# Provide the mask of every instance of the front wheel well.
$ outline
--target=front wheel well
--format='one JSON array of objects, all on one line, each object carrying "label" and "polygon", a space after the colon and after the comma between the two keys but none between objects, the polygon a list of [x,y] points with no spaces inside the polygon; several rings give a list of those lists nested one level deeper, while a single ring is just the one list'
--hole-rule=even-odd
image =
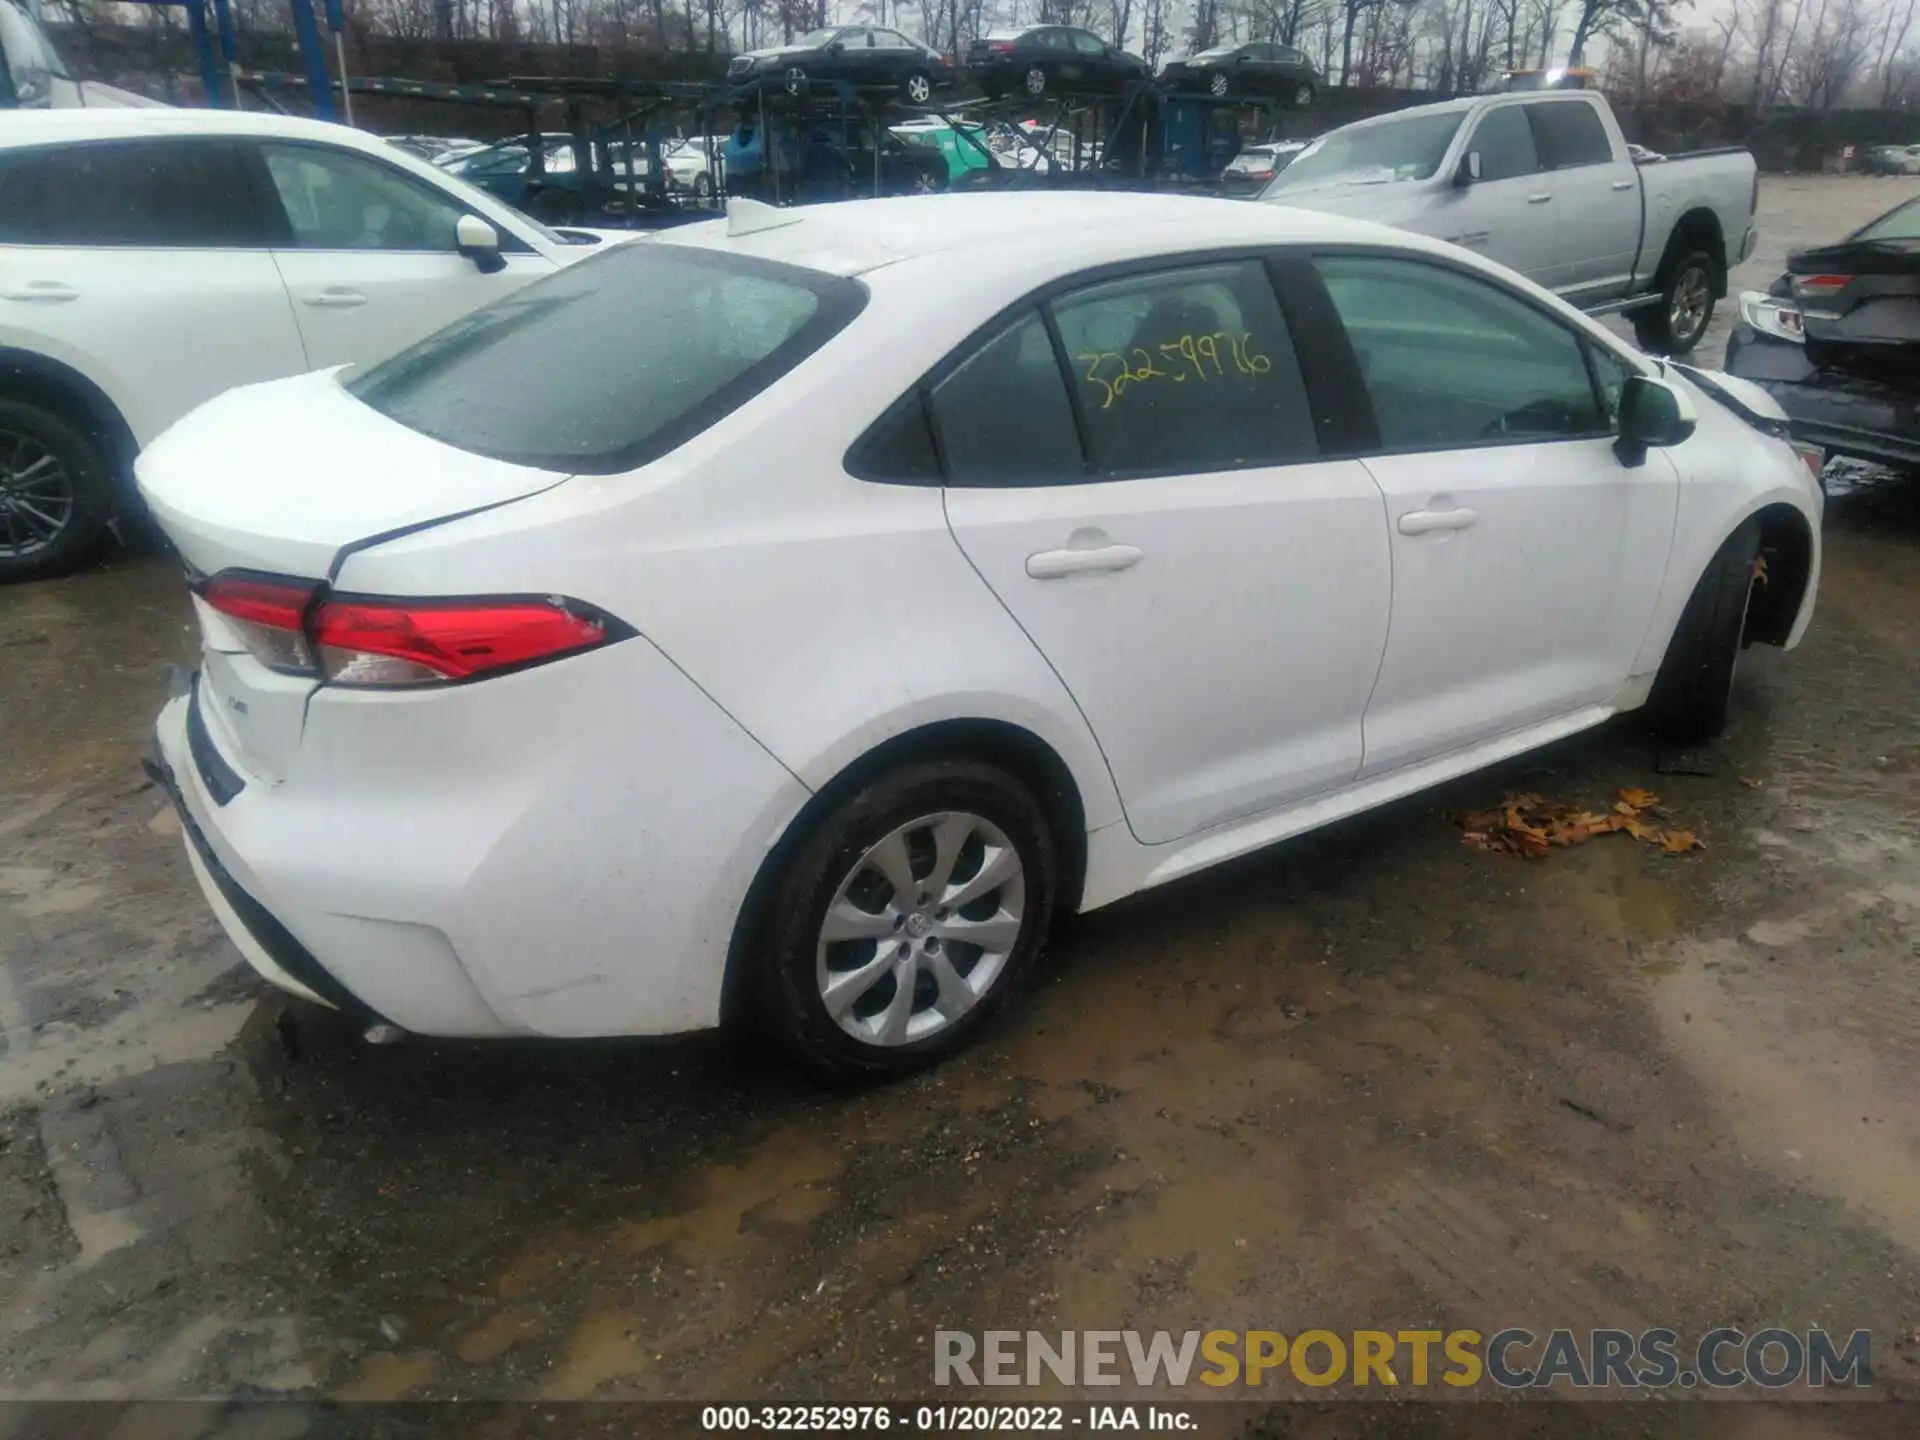
[{"label": "front wheel well", "polygon": [[70,366],[30,351],[0,347],[0,397],[37,404],[62,416],[73,424],[106,455],[117,483],[130,490],[133,463],[139,448],[132,431],[116,405],[98,385]]},{"label": "front wheel well", "polygon": [[1061,868],[1057,914],[1078,912],[1087,862],[1086,824],[1083,801],[1071,771],[1052,746],[1030,731],[1002,720],[964,719],[931,723],[889,739],[855,760],[815,793],[800,810],[762,864],[736,917],[725,963],[720,1012],[723,1027],[743,1019],[749,992],[749,953],[762,934],[767,900],[787,859],[821,817],[870,780],[900,765],[938,759],[966,759],[999,765],[1027,786],[1042,806],[1060,850]]},{"label": "front wheel well", "polygon": [[1760,528],[1759,553],[1764,565],[1760,583],[1755,585],[1747,608],[1746,641],[1780,645],[1786,642],[1801,608],[1811,578],[1813,554],[1813,531],[1805,516],[1791,505],[1782,503],[1766,506],[1753,516]]}]

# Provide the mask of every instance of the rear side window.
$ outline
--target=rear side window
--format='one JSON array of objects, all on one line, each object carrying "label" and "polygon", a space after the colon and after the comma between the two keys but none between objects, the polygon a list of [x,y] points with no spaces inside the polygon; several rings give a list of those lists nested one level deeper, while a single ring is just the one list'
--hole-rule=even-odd
[{"label": "rear side window", "polygon": [[932,409],[945,455],[949,483],[961,486],[1009,486],[1071,481],[1084,477],[1084,466],[1072,409],[1048,334],[1037,313],[1029,311],[967,359],[931,392]]},{"label": "rear side window", "polygon": [[1107,473],[1206,472],[1311,459],[1318,453],[1313,415],[1287,327],[1266,272],[1258,261],[1247,260],[1136,275],[1089,287],[1054,302],[1054,313],[1074,379],[1095,467]]},{"label": "rear side window", "polygon": [[1550,170],[1611,163],[1613,157],[1610,143],[1595,107],[1580,101],[1530,103],[1525,107],[1531,120],[1542,164]]},{"label": "rear side window", "polygon": [[865,288],[850,280],[796,267],[662,242],[633,242],[564,270],[470,315],[349,381],[346,388],[370,407],[409,428],[473,453],[560,472],[610,474],[634,468],[667,453],[735,410],[813,353],[855,317],[866,302]]},{"label": "rear side window", "polygon": [[93,247],[250,248],[265,244],[261,213],[235,147],[221,140],[171,140],[72,145],[42,150],[17,150],[0,157],[0,243]]}]

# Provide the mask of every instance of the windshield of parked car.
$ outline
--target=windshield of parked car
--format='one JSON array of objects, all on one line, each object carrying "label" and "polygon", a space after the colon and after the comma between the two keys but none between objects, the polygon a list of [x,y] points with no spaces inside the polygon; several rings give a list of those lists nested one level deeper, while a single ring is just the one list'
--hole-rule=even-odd
[{"label": "windshield of parked car", "polygon": [[1920,200],[1908,202],[1869,224],[1854,235],[1854,240],[1891,241],[1920,241]]},{"label": "windshield of parked car", "polygon": [[[467,179],[462,169],[451,167],[435,167],[437,185],[454,192],[462,200],[485,216],[502,202]],[[521,227],[533,231],[555,245],[573,244],[552,228],[522,212],[515,213]],[[524,147],[519,147],[524,163]]]},{"label": "windshield of parked car", "polygon": [[1264,194],[1268,195],[1337,183],[1378,183],[1428,179],[1435,173],[1465,116],[1464,110],[1374,122],[1329,133],[1302,151]]},{"label": "windshield of parked car", "polygon": [[566,269],[457,321],[411,348],[345,381],[351,395],[401,425],[465,451],[561,473],[614,473],[636,467],[668,452],[736,409],[827,341],[863,307],[866,289],[852,280],[791,266],[665,242],[634,241]]}]

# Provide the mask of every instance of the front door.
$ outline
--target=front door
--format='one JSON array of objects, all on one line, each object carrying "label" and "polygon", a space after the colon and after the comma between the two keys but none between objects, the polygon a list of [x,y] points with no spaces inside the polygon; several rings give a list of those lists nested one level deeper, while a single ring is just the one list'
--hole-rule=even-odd
[{"label": "front door", "polygon": [[1365,775],[1387,771],[1607,701],[1627,678],[1648,626],[1666,565],[1678,499],[1676,471],[1659,450],[1631,468],[1616,457],[1611,428],[1626,363],[1503,285],[1434,262],[1383,256],[1325,257],[1316,263],[1356,352],[1380,430],[1380,452],[1365,462],[1385,493],[1393,560],[1393,616],[1389,642],[1365,720]]},{"label": "front door", "polygon": [[455,225],[465,211],[454,198],[372,158],[321,145],[269,143],[258,146],[271,190],[285,209],[287,239],[274,249],[274,260],[286,282],[311,368],[377,361],[466,314],[554,270],[553,263],[504,232],[500,236],[505,269],[486,275],[456,249]]},{"label": "front door", "polygon": [[1479,155],[1480,178],[1456,190],[1438,213],[1445,217],[1441,237],[1458,243],[1548,286],[1559,261],[1552,178],[1544,173],[1531,128],[1520,104],[1504,104],[1483,112],[1462,153]]},{"label": "front door", "polygon": [[1262,264],[1237,260],[1141,273],[1088,286],[1050,305],[1071,374],[1063,378],[1040,313],[1021,316],[935,388],[931,402],[949,467],[949,524],[969,559],[1055,669],[1083,711],[1110,765],[1135,837],[1163,843],[1348,782],[1361,762],[1361,718],[1386,637],[1391,580],[1380,491],[1358,461],[1322,459],[1297,355]]}]

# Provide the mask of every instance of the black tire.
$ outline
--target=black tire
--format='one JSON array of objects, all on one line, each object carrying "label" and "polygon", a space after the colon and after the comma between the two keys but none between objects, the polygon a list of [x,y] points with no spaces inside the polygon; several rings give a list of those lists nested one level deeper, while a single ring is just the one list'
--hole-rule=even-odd
[{"label": "black tire", "polygon": [[1759,524],[1749,519],[1730,536],[1708,565],[1686,603],[1655,680],[1647,705],[1647,718],[1662,735],[1678,741],[1695,742],[1716,738],[1726,727],[1733,679],[1744,640],[1746,620],[1759,548]]},{"label": "black tire", "polygon": [[[763,919],[747,956],[755,1021],[796,1063],[820,1078],[841,1082],[879,1080],[929,1067],[971,1042],[1018,993],[1044,944],[1059,884],[1059,847],[1042,807],[1026,787],[998,767],[967,759],[909,764],[864,783],[818,819],[786,857],[762,911]],[[925,1038],[892,1045],[867,1043],[847,1033],[828,1013],[819,982],[822,925],[841,885],[882,837],[924,815],[965,810],[1000,829],[1019,859],[1024,892],[1018,936],[990,987],[959,1017]]]},{"label": "black tire", "polygon": [[1046,92],[1048,78],[1044,68],[1038,65],[1033,65],[1026,70],[1022,78],[1022,86],[1024,93],[1031,97],[1038,97]]},{"label": "black tire", "polygon": [[1295,108],[1308,108],[1313,104],[1315,97],[1315,90],[1312,84],[1306,83],[1300,83],[1293,89],[1292,102]]},{"label": "black tire", "polygon": [[803,68],[796,66],[788,69],[785,73],[785,89],[790,95],[799,96],[808,90],[809,86],[808,78]]},{"label": "black tire", "polygon": [[925,71],[916,69],[908,73],[901,86],[901,96],[907,103],[915,105],[925,105],[931,101],[933,88],[932,77]]},{"label": "black tire", "polygon": [[1217,71],[1208,78],[1207,87],[1210,94],[1217,97],[1226,95],[1230,87],[1229,78],[1225,72]]},{"label": "black tire", "polygon": [[[0,583],[44,579],[67,573],[88,558],[104,540],[114,511],[113,472],[102,448],[66,415],[32,401],[0,399]],[[56,522],[49,533],[48,516]]]},{"label": "black tire", "polygon": [[[1701,341],[1712,321],[1720,282],[1719,262],[1705,250],[1685,252],[1670,268],[1658,304],[1631,313],[1637,343],[1649,353],[1672,356],[1686,355]],[[1678,306],[1682,293],[1692,294],[1703,290],[1701,305]],[[1675,313],[1678,307],[1686,312],[1685,318]]]},{"label": "black tire", "polygon": [[703,172],[696,175],[693,188],[696,202],[703,205],[707,204],[711,200],[713,193],[713,183],[709,175]]}]

